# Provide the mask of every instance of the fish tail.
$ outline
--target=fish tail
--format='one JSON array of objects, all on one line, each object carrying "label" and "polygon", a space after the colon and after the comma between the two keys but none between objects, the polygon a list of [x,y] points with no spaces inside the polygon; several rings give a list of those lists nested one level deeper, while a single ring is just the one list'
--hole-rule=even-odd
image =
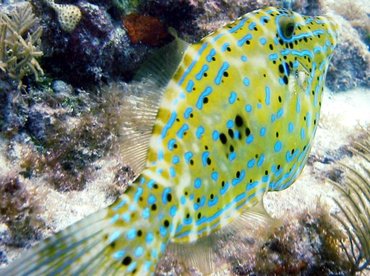
[{"label": "fish tail", "polygon": [[91,275],[110,275],[115,273],[145,275],[153,273],[157,262],[167,245],[169,234],[164,232],[157,217],[150,215],[149,207],[140,207],[140,197],[142,202],[143,188],[138,185],[128,187],[128,192],[122,195],[114,204],[107,208],[99,211],[72,225],[53,236],[41,242],[4,270],[0,271],[0,275],[55,275],[59,274],[72,275],[82,274]]}]

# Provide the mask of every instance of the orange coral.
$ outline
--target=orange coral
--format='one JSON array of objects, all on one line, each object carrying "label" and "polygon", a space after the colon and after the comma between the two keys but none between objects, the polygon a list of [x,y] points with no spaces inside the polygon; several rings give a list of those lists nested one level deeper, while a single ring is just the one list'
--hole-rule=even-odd
[{"label": "orange coral", "polygon": [[169,34],[163,23],[157,18],[151,16],[135,14],[131,14],[123,18],[123,24],[127,31],[129,37],[132,43],[136,44],[141,42],[150,46],[158,46],[163,45],[165,41],[169,38]]}]

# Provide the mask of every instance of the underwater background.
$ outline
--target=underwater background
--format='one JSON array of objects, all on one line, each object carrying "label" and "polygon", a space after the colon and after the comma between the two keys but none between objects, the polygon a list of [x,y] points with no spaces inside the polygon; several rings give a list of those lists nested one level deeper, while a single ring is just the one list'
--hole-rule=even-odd
[{"label": "underwater background", "polygon": [[[267,6],[282,6],[281,1],[205,0],[146,0],[68,1],[35,0],[31,1],[0,1],[0,267],[5,267],[30,246],[90,214],[110,204],[125,191],[128,182],[136,176],[135,172],[127,163],[122,154],[125,136],[121,128],[129,118],[122,116],[128,104],[135,108],[130,96],[152,100],[146,92],[146,84],[132,81],[135,73],[154,51],[173,40],[173,30],[185,41],[193,43],[230,21],[248,12]],[[300,1],[291,2],[292,10],[307,15],[319,15],[330,14],[340,26],[339,42],[328,70],[320,121],[308,163],[297,181],[285,191],[266,194],[264,205],[272,216],[283,220],[284,224],[265,235],[267,230],[259,227],[251,228],[248,235],[240,234],[218,242],[216,251],[218,272],[224,275],[348,275],[369,273],[370,257],[370,182],[370,92],[370,2],[365,0],[326,0]],[[199,275],[198,267],[188,267],[171,254],[166,254],[157,266],[157,275]]]}]

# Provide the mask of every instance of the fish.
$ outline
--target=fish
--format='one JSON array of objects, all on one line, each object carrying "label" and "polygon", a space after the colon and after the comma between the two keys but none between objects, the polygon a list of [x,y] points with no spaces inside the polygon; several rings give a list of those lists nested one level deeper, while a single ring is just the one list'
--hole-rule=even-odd
[{"label": "fish", "polygon": [[[137,134],[126,151],[135,165],[142,170],[138,177],[112,205],[95,213],[59,232],[37,245],[2,271],[2,275],[81,274],[111,275],[115,273],[145,275],[153,274],[159,259],[169,247],[174,247],[178,253],[205,263],[201,249],[220,233],[225,233],[237,225],[242,228],[244,220],[268,219],[268,215],[261,204],[266,193],[281,191],[291,186],[300,174],[307,160],[319,121],[322,95],[327,69],[338,39],[338,26],[331,17],[317,16],[304,16],[285,8],[267,7],[246,14],[205,37],[196,44],[188,44],[177,39],[179,45],[176,62],[155,63],[150,73],[164,87],[160,99],[144,117],[154,124],[141,134]],[[201,252],[195,257],[191,252]],[[149,146],[143,146],[146,139]],[[186,253],[180,251],[186,247]]]}]

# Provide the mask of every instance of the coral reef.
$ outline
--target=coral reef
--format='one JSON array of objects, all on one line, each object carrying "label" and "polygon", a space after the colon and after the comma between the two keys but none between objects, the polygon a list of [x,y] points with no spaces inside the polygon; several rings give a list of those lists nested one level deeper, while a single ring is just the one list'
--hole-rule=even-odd
[{"label": "coral reef", "polygon": [[44,68],[53,78],[60,79],[77,87],[90,87],[97,84],[100,85],[115,79],[130,79],[132,75],[148,52],[149,48],[142,44],[133,45],[121,24],[121,20],[106,2],[97,2],[94,4],[87,1],[79,1],[74,5],[81,13],[81,18],[79,22],[72,32],[65,32],[56,18],[56,14],[50,8],[39,1],[34,1],[35,9],[42,17],[42,24],[44,28],[43,40],[44,56],[43,58]]},{"label": "coral reef", "polygon": [[0,10],[0,69],[8,76],[16,81],[18,85],[18,88],[21,88],[23,78],[31,73],[38,81],[39,76],[43,75],[43,71],[38,62],[37,59],[43,55],[42,51],[40,49],[40,39],[42,32],[41,26],[36,26],[36,19],[32,11],[31,5],[27,2],[16,6],[13,12],[8,15],[4,10]]},{"label": "coral reef", "polygon": [[323,211],[318,210],[318,212],[310,214],[305,213],[285,224],[274,232],[273,234],[256,253],[255,260],[252,264],[243,262],[234,262],[233,271],[236,275],[245,275],[249,273],[257,275],[325,275],[333,273],[345,273],[349,271],[349,263],[345,256],[341,255],[339,248],[341,234],[330,220],[327,214]]},{"label": "coral reef", "polygon": [[140,5],[140,0],[112,0],[112,5],[120,11],[120,13],[127,15],[131,13],[132,13],[136,12]]},{"label": "coral reef", "polygon": [[341,28],[341,33],[336,51],[331,61],[331,65],[328,70],[326,83],[328,87],[334,91],[341,91],[350,89],[354,87],[362,86],[366,87],[370,87],[370,54],[366,46],[362,41],[357,31],[346,21],[341,18],[337,18],[337,21],[340,22]]},{"label": "coral reef", "polygon": [[61,4],[57,4],[52,0],[43,0],[53,9],[54,9],[57,14],[58,18],[58,20],[62,29],[67,32],[72,32],[80,21],[82,16],[79,7],[78,7],[74,5]]},{"label": "coral reef", "polygon": [[[151,50],[167,42],[167,31],[164,26],[174,27],[179,36],[189,42],[194,42],[229,21],[249,11],[268,5],[277,5],[279,1],[269,0],[206,0],[156,0],[138,1],[116,0],[109,1],[87,0],[74,1],[60,0],[54,11],[42,0],[31,0],[36,19],[28,1],[10,5],[12,12],[5,11],[1,6],[0,31],[0,93],[0,163],[4,155],[10,163],[19,165],[14,173],[4,172],[4,165],[0,164],[0,264],[10,261],[17,253],[14,246],[28,246],[29,242],[62,228],[113,201],[126,189],[128,181],[136,176],[122,157],[122,141],[125,135],[122,123],[127,120],[121,111],[129,95],[139,90],[145,99],[146,87],[136,83],[113,86],[112,81],[129,81]],[[321,122],[308,166],[301,178],[286,194],[281,194],[266,203],[278,218],[290,213],[290,220],[264,240],[251,235],[219,242],[221,249],[217,257],[220,270],[236,275],[255,274],[349,274],[360,270],[368,264],[368,254],[364,245],[368,237],[363,238],[361,224],[356,220],[347,220],[356,210],[351,202],[356,190],[345,188],[342,197],[337,197],[343,209],[337,208],[340,230],[322,209],[312,212],[314,199],[332,192],[323,179],[329,175],[344,186],[346,169],[330,170],[334,163],[345,158],[354,163],[358,154],[345,147],[348,142],[348,134],[357,133],[358,118],[369,119],[367,91],[363,90],[357,93],[326,95]],[[294,3],[293,9],[306,14],[324,14],[326,10],[335,13],[342,28],[341,40],[328,72],[327,85],[335,91],[361,86],[369,87],[369,52],[365,43],[369,33],[367,13],[360,4],[342,0],[334,2],[301,0]],[[189,269],[173,256],[166,254],[157,270],[158,275],[183,274]],[[16,93],[12,78],[26,89]],[[75,7],[71,22],[67,7]],[[331,106],[336,113],[325,113],[327,106]],[[34,76],[39,82],[30,82],[28,76]],[[190,274],[197,274],[196,268],[190,268]],[[357,152],[364,153],[364,149],[358,148]],[[39,215],[46,221],[46,228]],[[47,76],[42,76],[44,70]]]},{"label": "coral reef", "polygon": [[[116,141],[120,131],[121,119],[119,111],[122,96],[122,92],[116,91],[108,93],[104,93],[102,98],[93,100],[94,104],[87,104],[86,101],[92,100],[88,95],[86,100],[81,96],[75,96],[75,101],[82,102],[74,107],[72,94],[66,104],[66,108],[76,108],[80,105],[80,115],[72,117],[73,109],[68,112],[66,109],[55,110],[39,104],[33,105],[28,116],[28,121],[27,126],[35,144],[43,150],[26,150],[22,155],[21,166],[24,174],[29,176],[42,173],[47,175],[50,184],[54,185],[57,189],[62,191],[83,189],[86,183],[92,175],[92,169],[90,164],[96,160],[103,157],[107,152],[111,150]],[[86,105],[84,109],[81,105]]]}]

